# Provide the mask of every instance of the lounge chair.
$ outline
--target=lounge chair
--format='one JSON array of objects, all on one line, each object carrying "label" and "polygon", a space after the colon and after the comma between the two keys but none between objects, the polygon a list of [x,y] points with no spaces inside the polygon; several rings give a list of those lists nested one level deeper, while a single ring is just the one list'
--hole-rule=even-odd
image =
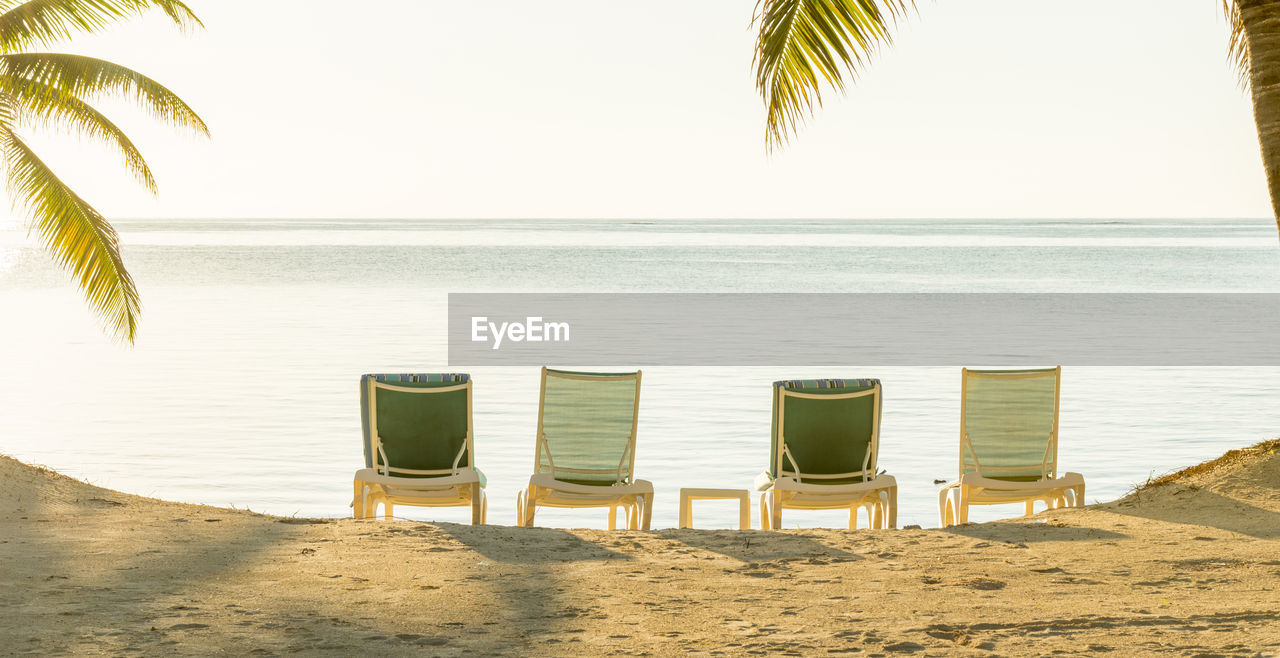
[{"label": "lounge chair", "polygon": [[1059,396],[1061,366],[1049,369],[1021,370],[962,370],[962,386],[959,479],[939,491],[940,522],[943,527],[967,522],[969,505],[988,505],[1024,502],[1027,515],[1034,513],[1034,502],[1043,501],[1049,509],[1065,506],[1080,506],[1083,502],[1086,481],[1080,473],[1057,474]]},{"label": "lounge chair", "polygon": [[649,529],[654,494],[651,482],[633,478],[641,372],[623,373],[591,373],[554,370],[543,367],[536,441],[535,472],[528,485],[517,497],[517,524],[532,527],[537,507],[584,508],[608,507],[609,529],[616,529],[618,509],[625,510],[628,529]]},{"label": "lounge chair", "polygon": [[353,505],[355,518],[372,517],[379,502],[384,506],[385,518],[391,519],[394,505],[434,507],[471,506],[473,524],[484,524],[486,514],[485,477],[474,465],[472,410],[472,383],[468,374],[368,374],[360,378],[365,467],[355,472]]},{"label": "lounge chair", "polygon": [[771,454],[769,468],[756,479],[756,490],[761,491],[760,504],[762,529],[780,529],[782,509],[849,509],[849,529],[857,528],[857,510],[865,508],[871,528],[896,528],[897,484],[892,476],[876,473],[882,388],[877,379],[817,379],[774,382]]}]

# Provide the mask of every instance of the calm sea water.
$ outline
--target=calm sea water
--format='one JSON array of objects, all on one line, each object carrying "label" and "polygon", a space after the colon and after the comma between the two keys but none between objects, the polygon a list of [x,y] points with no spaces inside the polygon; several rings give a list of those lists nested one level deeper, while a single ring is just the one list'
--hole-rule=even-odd
[{"label": "calm sea water", "polygon": [[[132,350],[105,339],[60,270],[20,232],[0,234],[0,451],[98,484],[145,495],[288,515],[337,516],[349,514],[350,475],[362,464],[356,379],[363,372],[466,370],[474,374],[478,464],[489,474],[490,522],[513,524],[515,493],[532,469],[538,386],[537,368],[471,368],[445,364],[445,294],[451,291],[691,291],[796,292],[1019,291],[1280,291],[1280,246],[1270,221],[678,221],[137,220],[117,222],[146,305],[141,335]],[[804,377],[880,377],[885,386],[881,463],[901,483],[899,524],[937,525],[935,479],[955,478],[960,369],[887,367],[850,363],[821,368],[645,368],[636,471],[656,485],[655,527],[675,526],[679,486],[747,487],[767,461],[771,380]],[[1090,501],[1114,499],[1145,478],[1280,434],[1280,371],[1272,368],[1083,368],[1063,369],[1060,464],[1087,475]],[[541,525],[604,527],[604,511],[544,511]],[[699,526],[729,527],[737,521],[730,503],[703,502],[694,511]],[[838,512],[787,512],[787,527],[841,526],[847,518]],[[396,509],[405,518],[467,521],[467,510]],[[976,521],[1020,514],[1020,506],[976,508]]]}]

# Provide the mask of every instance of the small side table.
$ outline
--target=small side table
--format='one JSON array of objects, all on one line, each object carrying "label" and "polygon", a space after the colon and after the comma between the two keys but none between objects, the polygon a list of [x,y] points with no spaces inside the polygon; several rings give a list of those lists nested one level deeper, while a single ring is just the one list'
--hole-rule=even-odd
[{"label": "small side table", "polygon": [[686,488],[680,488],[679,529],[692,528],[692,501],[697,500],[738,500],[740,510],[739,521],[740,529],[746,530],[751,528],[750,521],[751,512],[750,493],[747,489]]}]

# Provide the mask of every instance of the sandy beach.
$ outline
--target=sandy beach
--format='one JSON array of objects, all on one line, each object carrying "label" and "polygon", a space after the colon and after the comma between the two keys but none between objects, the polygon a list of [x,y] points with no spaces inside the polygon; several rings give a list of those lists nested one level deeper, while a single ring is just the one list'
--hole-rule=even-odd
[{"label": "sandy beach", "polygon": [[1270,441],[1164,478],[1117,502],[942,530],[847,531],[820,529],[776,532],[708,530],[606,531],[273,517],[244,511],[166,502],[110,491],[7,458],[0,458],[0,653],[283,654],[287,653],[490,654],[804,654],[1042,655],[1052,653],[1276,655],[1280,648],[1280,441]]},{"label": "sandy beach", "polygon": [[[0,0],[0,278],[0,656],[827,656],[1280,656],[1280,186],[1280,0],[1076,2],[863,0],[569,1]],[[935,529],[937,496],[955,494],[947,519],[974,522]],[[1071,508],[1022,515],[1030,497]]]}]

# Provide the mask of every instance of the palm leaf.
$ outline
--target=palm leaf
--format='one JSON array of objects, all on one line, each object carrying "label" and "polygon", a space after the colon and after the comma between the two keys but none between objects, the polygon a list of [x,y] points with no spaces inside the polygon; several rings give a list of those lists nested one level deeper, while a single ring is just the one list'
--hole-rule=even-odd
[{"label": "palm leaf", "polygon": [[1228,60],[1237,70],[1242,88],[1248,89],[1250,72],[1250,55],[1238,0],[1222,0],[1223,10],[1230,30],[1228,46]]},{"label": "palm leaf", "polygon": [[0,91],[19,98],[37,95],[51,87],[64,95],[84,99],[106,96],[119,96],[130,97],[157,118],[181,127],[185,127],[207,136],[209,131],[202,119],[179,97],[161,84],[129,68],[104,60],[87,56],[57,53],[0,53]]},{"label": "palm leaf", "polygon": [[785,144],[807,117],[813,114],[815,105],[822,106],[821,87],[823,83],[843,92],[845,71],[851,75],[866,62],[879,45],[891,43],[890,25],[914,6],[913,0],[758,0],[754,22],[760,24],[755,59],[757,87],[766,105],[766,146],[771,149]]},{"label": "palm leaf", "polygon": [[138,291],[122,260],[117,233],[104,217],[62,182],[30,148],[6,126],[0,126],[0,155],[5,161],[10,191],[15,201],[23,201],[33,215],[33,228],[59,263],[72,273],[90,306],[106,323],[117,339],[132,342],[136,335],[140,306]]},{"label": "palm leaf", "polygon": [[[43,122],[67,126],[116,148],[123,157],[126,168],[138,178],[153,194],[157,192],[156,182],[150,169],[142,155],[124,132],[104,115],[89,104],[73,96],[63,94],[46,84],[43,91],[31,95],[8,98],[12,106],[21,109],[20,120],[29,122],[33,119]],[[32,83],[31,88],[38,86]]]},{"label": "palm leaf", "polygon": [[47,45],[70,38],[75,32],[94,32],[111,23],[138,15],[151,8],[158,8],[165,13],[181,28],[202,27],[202,23],[184,3],[179,0],[2,0],[0,5],[0,52],[16,52],[34,44]]}]

